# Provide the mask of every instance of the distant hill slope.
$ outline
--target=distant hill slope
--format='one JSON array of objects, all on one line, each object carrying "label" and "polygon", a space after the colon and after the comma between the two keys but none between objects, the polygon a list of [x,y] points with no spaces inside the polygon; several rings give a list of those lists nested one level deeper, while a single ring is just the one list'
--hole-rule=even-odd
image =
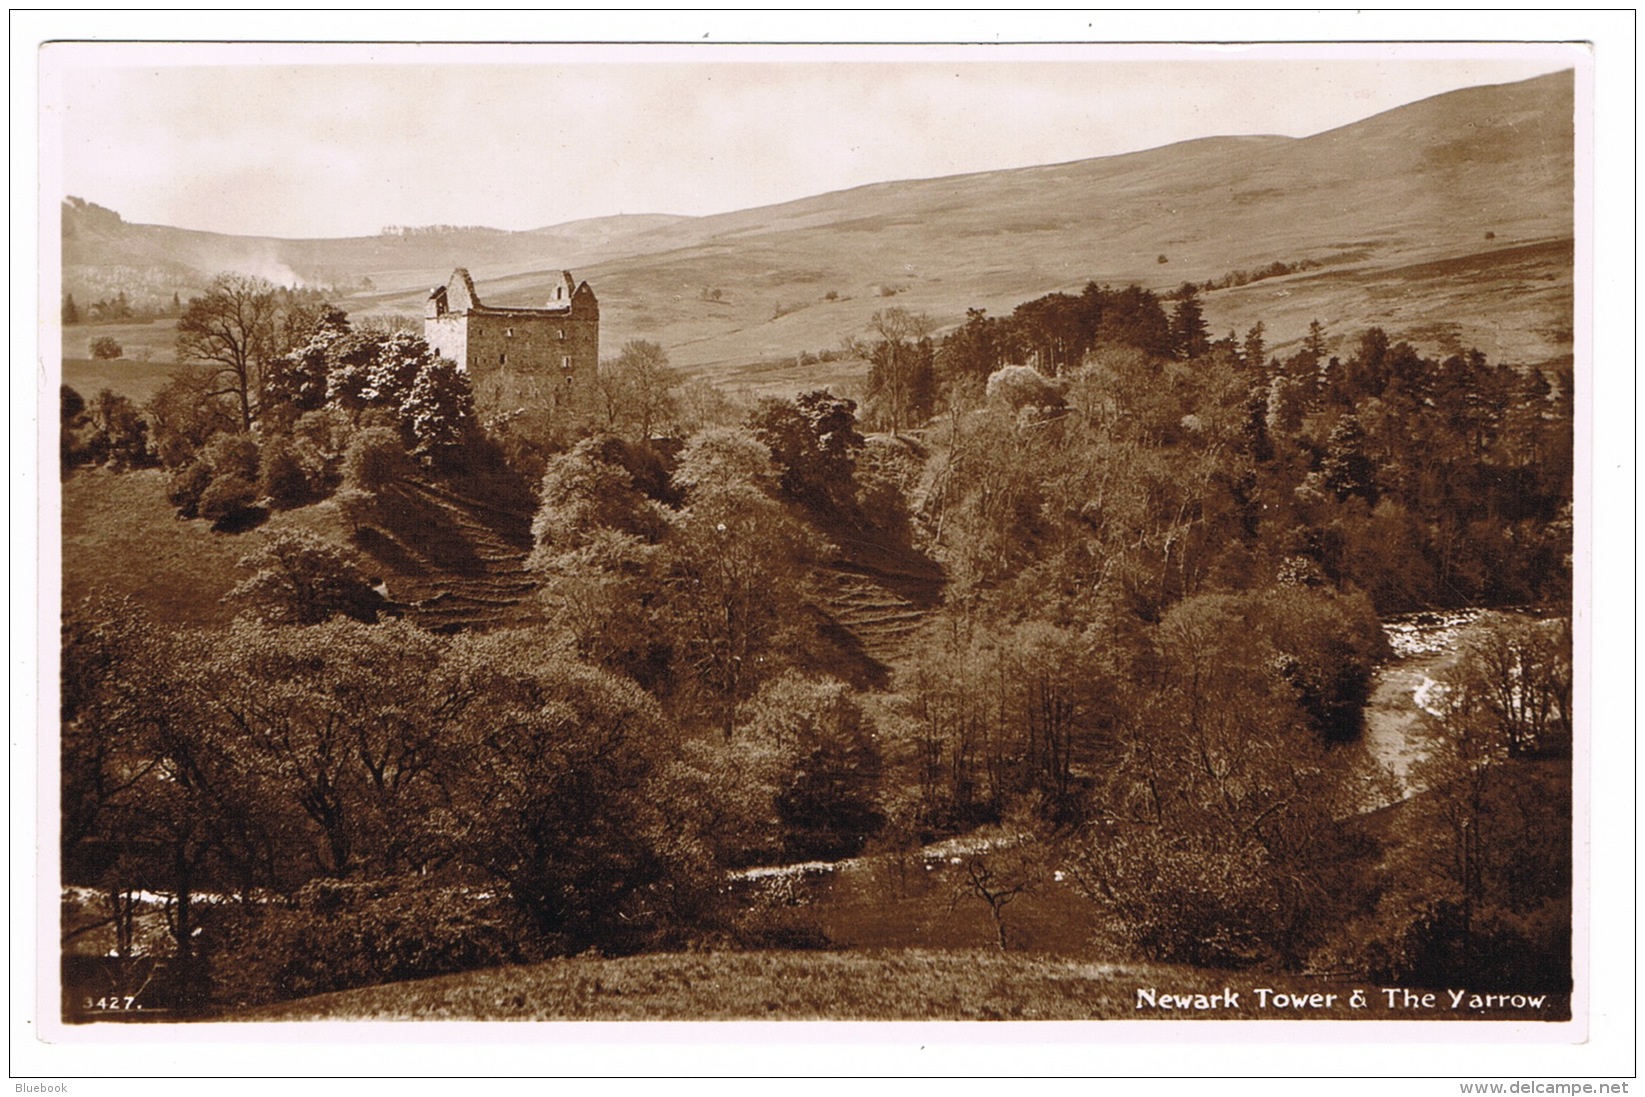
[{"label": "distant hill slope", "polygon": [[660,214],[623,215],[570,222],[523,232],[460,226],[393,227],[375,236],[309,240],[239,236],[125,222],[117,212],[71,197],[62,206],[63,288],[85,301],[125,283],[134,300],[147,291],[152,296],[199,291],[218,271],[231,270],[267,277],[284,285],[296,281],[356,292],[363,288],[419,292],[441,282],[460,261],[487,272],[542,268],[546,256],[564,265],[580,265],[626,253],[626,241],[691,218]]},{"label": "distant hill slope", "polygon": [[[1318,268],[1206,295],[1205,313],[1217,335],[1265,321],[1271,346],[1281,351],[1317,318],[1339,340],[1375,323],[1436,349],[1476,344],[1493,356],[1533,363],[1570,353],[1574,167],[1574,80],[1568,71],[1514,84],[1467,89],[1423,100],[1314,137],[1217,137],[1065,164],[871,185],[757,209],[699,218],[616,218],[520,234],[473,233],[340,241],[257,241],[176,230],[175,247],[141,252],[205,267],[232,265],[212,250],[233,241],[249,255],[268,254],[288,264],[369,274],[378,289],[352,299],[351,309],[419,312],[424,286],[460,263],[472,270],[488,302],[526,305],[544,300],[556,270],[570,265],[593,284],[601,300],[605,347],[640,337],[663,343],[675,362],[739,384],[793,387],[805,377],[771,365],[862,332],[873,311],[892,305],[928,312],[942,325],[959,322],[968,306],[1003,312],[1033,296],[1098,280],[1164,289],[1282,262],[1311,261]],[[71,246],[65,230],[65,253],[82,266],[132,253],[129,233],[82,234]]]}]

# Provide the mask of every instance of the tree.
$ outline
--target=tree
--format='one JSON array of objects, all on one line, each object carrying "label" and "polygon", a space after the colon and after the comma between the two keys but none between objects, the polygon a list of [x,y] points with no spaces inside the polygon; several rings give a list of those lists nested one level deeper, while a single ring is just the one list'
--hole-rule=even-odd
[{"label": "tree", "polygon": [[474,431],[474,397],[468,375],[449,360],[434,358],[423,363],[400,403],[399,410],[402,426],[416,454],[427,457],[437,463],[450,460]]},{"label": "tree", "polygon": [[1185,360],[1194,359],[1203,355],[1209,350],[1208,326],[1203,315],[1203,309],[1198,297],[1197,288],[1190,283],[1184,283],[1178,291],[1177,300],[1171,319],[1171,334],[1175,357]]},{"label": "tree", "polygon": [[1171,325],[1157,294],[1133,284],[1117,291],[1088,286],[1085,296],[1087,314],[1095,313],[1098,317],[1096,325],[1096,341],[1134,347],[1156,357],[1170,357],[1173,351]]},{"label": "tree", "polygon": [[211,396],[228,396],[235,405],[242,430],[249,432],[264,399],[264,368],[273,355],[276,311],[275,287],[265,280],[238,274],[218,274],[205,295],[191,299],[177,323],[177,355],[180,361],[202,362],[210,366],[214,386]]},{"label": "tree", "polygon": [[1017,899],[1036,890],[1036,874],[1044,870],[1021,841],[1009,840],[994,842],[964,858],[965,874],[956,891],[952,904],[968,897],[981,901],[987,907],[994,926],[997,947],[1003,952],[1009,948],[1005,911]]},{"label": "tree", "polygon": [[702,432],[687,445],[675,474],[675,484],[685,491],[686,506],[671,516],[665,613],[681,664],[716,714],[728,739],[734,730],[736,708],[784,659],[780,643],[801,621],[798,602],[799,563],[809,551],[807,535],[772,496],[778,479],[766,447],[748,432],[722,429]]},{"label": "tree", "polygon": [[412,464],[397,432],[387,427],[367,427],[358,431],[352,436],[343,459],[343,480],[347,486],[376,496],[389,486],[411,474]]},{"label": "tree", "polygon": [[108,360],[117,359],[123,356],[123,348],[119,342],[110,336],[100,336],[90,341],[89,350],[92,357],[99,360]]},{"label": "tree", "polygon": [[[930,388],[931,357],[928,344],[922,353],[917,346],[929,335],[932,325],[929,316],[899,307],[876,311],[870,319],[869,330],[879,336],[879,342],[868,351],[875,371],[870,380],[870,388],[875,399],[883,404],[884,415],[893,436],[902,427],[923,419],[917,396]],[[927,376],[923,379],[916,374],[923,369]]]},{"label": "tree", "polygon": [[70,468],[83,462],[88,458],[84,441],[79,435],[86,424],[86,402],[78,391],[65,384],[60,386],[60,452],[61,468],[65,475]]},{"label": "tree", "polygon": [[974,392],[991,373],[1008,362],[1011,354],[1009,321],[985,315],[987,310],[970,308],[965,323],[944,338],[937,352],[935,363],[945,386],[951,392],[969,389]]},{"label": "tree", "polygon": [[66,294],[61,307],[61,323],[66,326],[80,323],[80,313],[74,301],[72,294]]},{"label": "tree", "polygon": [[316,625],[339,615],[374,623],[384,602],[346,553],[306,529],[281,530],[239,561],[239,566],[254,572],[227,595],[231,602],[243,605],[269,624]]},{"label": "tree", "polygon": [[659,344],[643,340],[625,342],[619,357],[601,362],[595,381],[595,386],[604,410],[607,429],[618,433],[631,433],[637,440],[647,440],[676,414],[675,390],[680,383],[678,372],[670,367],[666,353]]},{"label": "tree", "polygon": [[766,683],[746,707],[741,734],[771,742],[789,763],[772,800],[782,831],[785,854],[792,859],[838,859],[857,855],[885,821],[876,801],[882,761],[875,743],[876,730],[843,681],[806,679],[792,673]]},{"label": "tree", "polygon": [[1327,354],[1324,328],[1317,319],[1310,322],[1308,334],[1304,341],[1303,350],[1316,366],[1325,361]]},{"label": "tree", "polygon": [[1254,375],[1260,375],[1267,367],[1267,355],[1265,339],[1265,326],[1260,320],[1247,331],[1241,351],[1241,360],[1247,371]]},{"label": "tree", "polygon": [[653,778],[671,735],[654,701],[633,683],[582,664],[532,633],[496,633],[464,641],[459,648],[464,681],[471,685],[476,702],[453,730],[445,802],[432,821],[452,839],[461,858],[497,879],[545,937],[570,953],[593,946],[619,950],[630,947],[657,917],[653,899],[671,878],[670,821],[662,818]]},{"label": "tree", "polygon": [[1094,332],[1088,300],[1057,292],[1022,304],[1013,311],[1011,322],[1024,352],[1031,356],[1032,364],[1047,376],[1058,376],[1075,367],[1091,343]]},{"label": "tree", "polygon": [[446,801],[444,788],[452,765],[444,753],[455,723],[475,697],[476,682],[447,656],[447,642],[400,621],[374,625],[341,619],[303,627],[278,627],[243,618],[200,650],[189,690],[196,721],[207,729],[223,763],[239,772],[281,824],[292,873],[301,879],[316,873],[338,877],[420,871],[450,854],[434,815]]},{"label": "tree", "polygon": [[750,417],[749,424],[755,435],[769,447],[771,457],[780,469],[782,490],[790,498],[820,508],[844,505],[852,499],[856,455],[865,442],[856,428],[856,402],[819,390],[802,394],[791,401],[765,400]]},{"label": "tree", "polygon": [[653,543],[661,539],[667,524],[656,504],[640,491],[625,463],[625,443],[608,436],[583,440],[569,452],[550,459],[538,492],[540,504],[531,527],[537,550],[532,560],[539,565],[562,553],[583,547],[591,536],[604,530]]},{"label": "tree", "polygon": [[1420,800],[1436,838],[1418,912],[1393,943],[1385,973],[1409,985],[1569,991],[1571,973],[1571,807],[1568,769],[1548,780],[1542,764],[1525,758],[1515,715],[1503,712],[1503,652],[1522,640],[1549,642],[1549,664],[1515,665],[1510,672],[1533,697],[1546,680],[1557,694],[1568,664],[1566,623],[1487,620],[1479,637],[1433,691],[1437,745],[1417,772],[1429,790]]},{"label": "tree", "polygon": [[85,451],[93,461],[106,461],[118,468],[142,467],[153,462],[149,450],[148,425],[129,398],[103,388],[93,399],[86,413],[91,428]]},{"label": "tree", "polygon": [[1375,465],[1366,451],[1366,435],[1357,416],[1350,412],[1341,417],[1330,433],[1320,468],[1323,485],[1340,501],[1356,496],[1364,498],[1369,505],[1374,507],[1379,497]]},{"label": "tree", "polygon": [[308,440],[284,435],[272,435],[263,447],[259,464],[258,489],[261,496],[270,500],[275,507],[286,508],[300,506],[324,495],[327,484],[327,463],[323,454]]},{"label": "tree", "polygon": [[339,357],[339,344],[352,335],[348,318],[340,311],[329,307],[318,320],[307,340],[269,363],[265,378],[265,395],[272,402],[287,404],[299,412],[313,411],[321,407],[326,401],[333,362]]},{"label": "tree", "polygon": [[1307,728],[1305,715],[1279,668],[1283,661],[1259,623],[1263,603],[1249,596],[1199,595],[1173,607],[1154,630],[1151,681],[1134,697],[1132,718],[1118,723],[1114,758],[1099,784],[1091,822],[1070,853],[1079,886],[1111,912],[1140,948],[1153,958],[1235,966],[1267,961],[1298,969],[1327,934],[1371,902],[1362,863],[1369,850],[1341,820],[1353,818],[1327,762],[1324,743]]},{"label": "tree", "polygon": [[[271,861],[270,831],[247,777],[212,738],[212,729],[193,706],[192,663],[187,644],[157,628],[131,600],[97,597],[67,610],[64,623],[62,716],[63,866],[65,882],[96,885],[106,895],[121,961],[133,960],[136,893],[154,894],[171,941],[171,970],[175,1004],[188,1010],[204,1004],[209,986],[198,937],[205,928],[197,895],[210,879],[222,890],[272,882],[263,870]],[[127,993],[142,994],[140,977]]]},{"label": "tree", "polygon": [[1569,750],[1572,731],[1572,686],[1570,620],[1537,621],[1509,618],[1494,622],[1467,645],[1451,682],[1454,689],[1465,691],[1490,722],[1509,757],[1538,753],[1555,754]]}]

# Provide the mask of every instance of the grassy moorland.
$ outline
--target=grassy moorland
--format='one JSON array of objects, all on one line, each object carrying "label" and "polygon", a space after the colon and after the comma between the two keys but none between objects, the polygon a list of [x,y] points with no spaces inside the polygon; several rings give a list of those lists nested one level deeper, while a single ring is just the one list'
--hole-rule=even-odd
[{"label": "grassy moorland", "polygon": [[[1205,295],[1207,318],[1218,333],[1264,319],[1276,350],[1302,339],[1310,321],[1378,325],[1434,348],[1451,339],[1531,363],[1569,352],[1557,329],[1569,308],[1571,212],[1571,83],[1564,73],[1519,84],[1451,93],[1303,140],[1274,137],[1216,138],[1076,163],[871,186],[674,226],[652,234],[653,250],[580,270],[602,294],[607,338],[660,340],[674,361],[758,388],[774,383],[763,371],[798,352],[834,347],[843,334],[861,333],[873,311],[892,305],[929,313],[941,327],[960,322],[969,306],[999,313],[1038,293],[1076,290],[1088,280],[1163,290],[1277,262],[1318,262],[1318,272]],[[546,276],[527,273],[493,283],[500,304],[541,299]],[[1551,247],[1547,258],[1512,249]]]},{"label": "grassy moorland", "polygon": [[104,216],[79,215],[65,235],[65,269],[94,274],[178,259],[191,265],[194,289],[221,268],[348,286],[368,275],[375,287],[339,297],[350,313],[421,314],[423,295],[456,265],[468,266],[488,303],[531,306],[544,300],[560,267],[573,267],[601,296],[604,346],[641,338],[662,344],[675,365],[750,392],[779,395],[860,380],[867,367],[849,360],[797,366],[795,356],[838,347],[843,337],[862,335],[874,311],[894,306],[928,314],[940,329],[961,323],[969,307],[999,315],[1037,294],[1077,290],[1088,281],[1165,290],[1285,262],[1310,269],[1203,294],[1205,315],[1215,335],[1265,322],[1271,350],[1288,353],[1318,319],[1337,354],[1355,331],[1374,324],[1435,354],[1477,345],[1493,359],[1536,365],[1570,354],[1573,93],[1570,73],[1449,93],[1313,137],[1215,137],[1118,156],[1055,165],[871,185],[762,208],[700,218],[617,218],[526,233],[483,231],[325,241],[269,241],[125,224]]}]

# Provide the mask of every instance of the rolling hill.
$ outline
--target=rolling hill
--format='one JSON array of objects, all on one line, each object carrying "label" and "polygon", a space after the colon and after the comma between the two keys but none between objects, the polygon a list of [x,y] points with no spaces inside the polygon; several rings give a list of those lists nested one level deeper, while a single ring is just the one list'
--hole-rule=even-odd
[{"label": "rolling hill", "polygon": [[127,225],[103,211],[65,210],[65,284],[112,266],[252,270],[272,262],[312,280],[371,288],[345,299],[350,311],[420,313],[423,292],[457,265],[468,266],[491,304],[538,304],[561,266],[589,279],[601,298],[606,348],[640,337],[662,343],[675,363],[743,388],[780,389],[837,379],[792,365],[797,352],[827,349],[863,331],[873,311],[893,305],[929,313],[940,327],[959,322],[969,306],[1003,313],[1026,298],[1095,281],[1165,289],[1283,262],[1305,269],[1204,295],[1206,317],[1217,335],[1265,321],[1271,347],[1281,352],[1317,318],[1337,341],[1375,323],[1434,352],[1476,345],[1495,358],[1538,364],[1569,357],[1571,346],[1574,214],[1574,78],[1568,71],[1514,84],[1467,89],[1427,99],[1313,137],[1212,137],[1119,156],[961,176],[883,183],[710,217],[617,217],[520,233],[460,228],[346,240],[278,241]]}]

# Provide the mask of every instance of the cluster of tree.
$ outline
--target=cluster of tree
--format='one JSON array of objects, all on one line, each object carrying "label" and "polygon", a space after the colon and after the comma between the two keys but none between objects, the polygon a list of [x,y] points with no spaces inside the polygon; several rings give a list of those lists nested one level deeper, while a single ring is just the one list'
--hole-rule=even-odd
[{"label": "cluster of tree", "polygon": [[1186,283],[1177,291],[1171,311],[1157,294],[1134,284],[1117,290],[1092,282],[1078,295],[1055,293],[1018,305],[1009,317],[990,317],[981,309],[968,309],[966,322],[945,337],[935,355],[939,381],[950,390],[974,396],[988,376],[1004,365],[1029,363],[1050,377],[1075,371],[1089,353],[1100,347],[1136,349],[1154,357],[1185,359],[1202,355],[1210,344],[1196,288]]},{"label": "cluster of tree", "polygon": [[[219,952],[228,935],[244,935],[281,916],[313,880],[372,881],[382,888],[457,896],[501,887],[544,949],[628,946],[660,925],[678,867],[693,856],[659,808],[670,799],[659,783],[672,738],[654,702],[634,685],[586,665],[542,634],[503,634],[448,640],[399,622],[368,624],[345,620],[275,627],[248,619],[210,635],[168,634],[149,625],[138,606],[116,602],[75,607],[64,623],[63,851],[66,880],[103,889],[116,911],[140,890],[164,895],[174,975],[191,984],[188,996],[201,1005],[212,975],[242,961]],[[302,953],[355,970],[403,945],[359,936],[366,909],[348,922],[311,918],[278,959],[298,963]],[[203,904],[204,893],[230,899]]]},{"label": "cluster of tree", "polygon": [[864,417],[868,424],[896,435],[900,430],[919,426],[932,414],[937,394],[934,345],[931,339],[933,324],[929,316],[899,308],[876,311],[869,322],[874,338],[870,342],[851,341],[854,353],[868,361],[870,366],[865,389]]},{"label": "cluster of tree", "polygon": [[[714,933],[724,870],[788,858],[839,857],[1012,819],[1035,830],[1093,902],[1149,956],[1203,963],[1300,965],[1339,928],[1375,909],[1374,872],[1331,746],[1355,735],[1383,638],[1375,613],[1449,604],[1560,602],[1570,597],[1570,373],[1494,366],[1475,353],[1434,361],[1372,329],[1340,360],[1319,325],[1286,361],[1269,356],[1260,322],[1245,337],[1210,340],[1192,286],[1167,305],[1150,291],[1089,286],[1081,296],[1049,294],[998,320],[977,311],[939,343],[923,318],[895,308],[875,314],[864,421],[921,438],[864,438],[854,402],[821,391],[740,411],[678,379],[657,345],[631,341],[568,401],[545,398],[484,423],[504,457],[538,484],[530,567],[538,582],[538,625],[482,635],[434,636],[394,618],[347,557],[316,539],[285,535],[247,557],[239,623],[215,634],[161,634],[128,604],[90,604],[65,615],[64,865],[105,890],[114,920],[140,890],[165,895],[176,959],[210,974],[210,950],[260,942],[284,962],[305,932],[340,950],[322,966],[290,959],[282,986],[325,990],[320,966],[365,979],[367,951],[410,957],[395,973],[510,959],[507,937],[544,951],[635,948]],[[355,503],[385,490],[420,456],[439,470],[483,450],[464,376],[410,335],[357,330],[334,308],[299,309],[259,287],[222,282],[178,335],[201,369],[178,377],[139,414],[127,401],[64,394],[65,458],[169,467],[179,505],[211,518],[260,497],[295,504],[343,486]],[[1570,734],[1569,638],[1540,625],[1479,647],[1447,695],[1457,723],[1493,737],[1444,781],[1459,857],[1451,903],[1389,946],[1385,967],[1418,966],[1461,932],[1469,964],[1484,954],[1476,916],[1517,861],[1485,870],[1467,843],[1508,792],[1461,795],[1507,760],[1558,752]],[[945,566],[948,597],[889,697],[854,693],[813,584],[826,530],[906,535]],[[507,920],[426,918],[438,893],[460,907],[477,894],[502,895]],[[979,863],[968,874],[1000,932],[1016,884]],[[236,900],[202,907],[193,897],[209,889]],[[1502,915],[1552,917],[1548,903]]]},{"label": "cluster of tree", "polygon": [[1413,914],[1372,937],[1360,966],[1389,981],[1435,987],[1466,984],[1487,990],[1568,992],[1571,988],[1572,902],[1572,806],[1570,776],[1572,659],[1570,618],[1535,619],[1503,616],[1482,629],[1438,685],[1433,702],[1440,746],[1421,768],[1420,776],[1431,790],[1414,805],[1434,839],[1412,890]]},{"label": "cluster of tree", "polygon": [[[964,403],[927,437],[937,445],[924,501],[926,524],[962,588],[1007,583],[1027,565],[1059,558],[1059,593],[1078,598],[1122,595],[1151,615],[1174,599],[1217,586],[1250,587],[1288,568],[1316,572],[1316,581],[1368,591],[1381,613],[1444,606],[1560,601],[1569,593],[1572,401],[1569,369],[1524,369],[1490,364],[1477,352],[1433,360],[1371,328],[1345,360],[1326,356],[1324,332],[1316,324],[1302,347],[1284,362],[1267,356],[1260,322],[1240,342],[1218,339],[1197,357],[1182,362],[1129,347],[1101,345],[1075,370],[1056,378],[1022,367],[996,369],[977,405]],[[966,326],[981,331],[987,318],[975,314]]]},{"label": "cluster of tree", "polygon": [[[1568,371],[1491,365],[1477,352],[1434,360],[1372,328],[1339,360],[1317,322],[1289,359],[1270,357],[1260,322],[1241,339],[1209,339],[1191,286],[1183,288],[1170,316],[1149,293],[1089,294],[1102,308],[1082,313],[1082,299],[1051,294],[998,321],[974,310],[936,353],[950,412],[922,432],[931,454],[913,498],[922,542],[944,563],[950,583],[925,656],[902,678],[889,767],[919,793],[902,810],[927,835],[1031,813],[1048,822],[1087,891],[1148,955],[1199,962],[1300,964],[1336,930],[1375,907],[1364,841],[1354,833],[1329,744],[1356,735],[1382,639],[1376,614],[1440,606],[1567,602],[1570,582],[1571,390]],[[1563,641],[1544,631],[1541,648],[1522,640],[1476,653],[1506,683],[1489,703],[1507,744],[1557,742],[1568,723],[1558,692],[1527,688],[1523,668],[1550,664]],[[943,367],[972,370],[968,385]]]},{"label": "cluster of tree", "polygon": [[1323,264],[1314,260],[1305,259],[1292,262],[1276,260],[1264,266],[1253,269],[1235,269],[1218,278],[1199,283],[1194,286],[1200,293],[1242,286],[1253,282],[1321,268]]},{"label": "cluster of tree", "polygon": [[[597,947],[617,951],[730,932],[719,881],[727,868],[781,858],[855,854],[881,823],[876,726],[844,684],[803,668],[810,642],[794,591],[805,540],[766,445],[750,431],[719,428],[698,433],[674,461],[613,437],[590,439],[555,460],[546,476],[536,532],[546,618],[539,628],[445,637],[392,618],[348,555],[307,532],[280,533],[241,561],[252,574],[230,596],[245,612],[230,628],[168,633],[128,600],[99,597],[64,612],[63,855],[65,879],[101,892],[107,925],[128,917],[144,894],[161,896],[181,1006],[279,996]],[[116,946],[130,955],[143,947],[128,932]]]},{"label": "cluster of tree", "polygon": [[61,307],[61,320],[65,326],[88,322],[115,322],[133,319],[135,315],[125,292],[121,291],[112,298],[99,299],[87,307],[83,315],[72,294],[66,294]]},{"label": "cluster of tree", "polygon": [[112,295],[99,298],[83,308],[76,302],[72,293],[65,293],[61,306],[61,323],[66,326],[88,323],[114,323],[152,320],[180,316],[183,310],[180,294],[174,291],[168,301],[163,294],[141,297],[135,303],[122,288]]},{"label": "cluster of tree", "polygon": [[423,339],[400,332],[355,330],[344,313],[307,292],[284,290],[257,279],[224,274],[209,293],[191,300],[178,323],[178,358],[186,364],[141,408],[105,389],[90,404],[66,387],[63,396],[63,464],[108,463],[120,468],[159,465],[170,473],[170,499],[182,515],[229,523],[245,520],[257,506],[293,507],[328,497],[348,477],[351,491],[373,494],[410,469],[413,457],[435,465],[453,465],[467,459],[475,426],[473,396],[465,373],[432,353]]}]

